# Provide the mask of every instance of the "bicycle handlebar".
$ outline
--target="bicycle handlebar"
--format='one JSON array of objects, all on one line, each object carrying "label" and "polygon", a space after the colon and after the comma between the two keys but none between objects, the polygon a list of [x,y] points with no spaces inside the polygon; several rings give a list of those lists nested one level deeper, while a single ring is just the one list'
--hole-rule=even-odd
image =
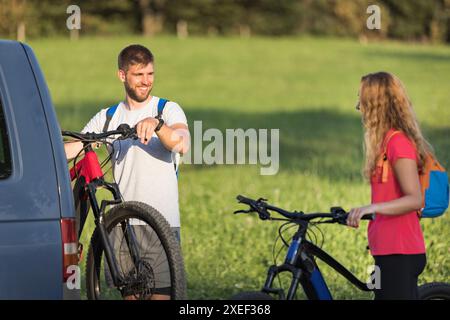
[{"label": "bicycle handlebar", "polygon": [[[295,222],[302,221],[308,221],[319,218],[332,218],[331,222],[336,222],[342,224],[346,224],[346,221],[348,214],[345,210],[340,207],[333,207],[330,209],[330,213],[312,213],[306,214],[302,211],[298,212],[297,211],[291,212],[285,210],[271,205],[266,203],[267,200],[262,198],[256,200],[245,197],[239,194],[237,197],[238,202],[241,203],[246,204],[250,206],[250,210],[238,210],[234,213],[246,213],[257,212],[261,220],[266,220],[271,218],[269,211],[274,211],[278,213],[286,218]],[[362,217],[363,220],[373,220],[375,216],[374,214],[367,214]]]},{"label": "bicycle handlebar", "polygon": [[116,130],[108,131],[100,134],[94,133],[81,133],[69,131],[61,131],[62,135],[65,136],[72,137],[78,139],[82,141],[98,141],[114,135],[121,135],[121,139],[132,138],[137,139],[136,128],[132,128],[127,124],[120,124]]}]

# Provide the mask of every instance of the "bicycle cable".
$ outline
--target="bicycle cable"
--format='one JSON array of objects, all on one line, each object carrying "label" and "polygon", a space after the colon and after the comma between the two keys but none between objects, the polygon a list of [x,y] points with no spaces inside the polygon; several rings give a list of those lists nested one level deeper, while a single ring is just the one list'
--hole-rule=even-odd
[{"label": "bicycle cable", "polygon": [[[316,244],[317,242],[317,237],[314,231],[309,228],[308,229],[306,232],[306,239],[308,239],[311,243]],[[314,241],[313,239],[314,236]],[[311,235],[312,233],[312,237]]]},{"label": "bicycle cable", "polygon": [[[274,264],[277,265],[277,260],[281,252],[285,246],[289,247],[289,245],[285,240],[283,237],[283,233],[287,232],[290,229],[296,226],[297,226],[297,224],[290,221],[288,221],[280,226],[278,230],[278,235],[275,241],[272,252],[274,261]],[[281,246],[277,253],[278,254],[275,254],[276,244],[279,238],[280,239],[281,239],[284,245],[284,246]],[[279,283],[279,287],[284,290],[283,286],[282,286],[280,274],[277,274],[277,279]]]},{"label": "bicycle cable", "polygon": [[[121,153],[121,144],[119,139],[119,143],[118,154],[119,156]],[[115,184],[118,185],[114,174],[112,174],[112,178]],[[111,155],[111,159],[114,152],[114,146],[112,142],[111,146],[112,150]],[[119,191],[119,195],[122,201],[125,201],[120,190]],[[111,161],[111,165],[110,169],[111,169],[113,165],[113,161]],[[116,139],[115,141],[117,141]]]},{"label": "bicycle cable", "polygon": [[[105,139],[100,140],[86,139],[80,140],[82,139],[72,139],[74,140],[66,141],[70,143],[77,142],[89,142],[89,143],[83,146],[83,147],[77,154],[72,161],[73,163],[73,167],[75,168],[77,161],[80,155],[84,152],[90,147],[91,147],[91,143],[95,142],[107,145],[107,146],[111,146],[111,152],[107,151],[108,155],[100,164],[101,169],[102,168],[106,165],[108,161],[112,159],[112,156],[114,152],[114,148],[113,143],[110,142]],[[77,180],[79,177],[79,172],[75,169],[75,176]],[[103,175],[104,176],[107,174],[112,167],[112,165],[108,168]],[[113,174],[114,183],[115,182],[116,183],[115,179]],[[123,200],[122,194],[121,196],[122,200]]]},{"label": "bicycle cable", "polygon": [[[78,158],[82,153],[86,151],[89,146],[90,148],[90,144],[88,144],[84,146],[83,147],[77,154],[72,161],[73,161],[73,167],[75,172],[76,180],[78,180],[79,176],[78,171],[76,169],[76,165]],[[71,140],[71,142],[81,142],[81,140]]]},{"label": "bicycle cable", "polygon": [[[114,148],[113,143],[109,142],[105,140],[103,143],[107,146],[106,148],[107,150],[108,156],[104,159],[100,165],[102,169],[106,166],[107,163],[111,160],[114,153]],[[106,175],[112,168],[112,161],[111,162],[111,166],[104,172],[103,176],[107,176]],[[108,146],[112,147],[111,148],[111,152],[108,150]],[[116,182],[114,178],[114,174],[113,176],[114,182]]]},{"label": "bicycle cable", "polygon": [[312,226],[316,228],[320,233],[321,237],[321,241],[322,240],[320,245],[319,248],[322,248],[324,244],[325,238],[324,234],[319,226],[320,222],[324,219],[323,218],[319,220],[318,223],[314,223]]},{"label": "bicycle cable", "polygon": [[[99,139],[83,139],[75,139],[65,142],[88,142],[77,154],[72,161],[74,169],[80,155],[84,152],[89,148],[91,143],[95,142],[99,142],[106,145],[111,147],[111,151],[107,150],[108,155],[100,164],[100,168],[104,168],[105,166],[112,158],[115,152],[114,143],[108,142],[108,138],[97,140]],[[111,161],[111,166],[104,172],[103,177],[111,170],[113,165]],[[77,180],[79,178],[79,174],[77,170],[75,170],[75,176]],[[118,184],[113,173],[112,178],[115,184]],[[118,152],[121,153],[121,144],[119,141],[119,148]],[[124,201],[122,194],[120,192],[120,198]],[[112,142],[119,140],[120,139],[116,139]]]}]

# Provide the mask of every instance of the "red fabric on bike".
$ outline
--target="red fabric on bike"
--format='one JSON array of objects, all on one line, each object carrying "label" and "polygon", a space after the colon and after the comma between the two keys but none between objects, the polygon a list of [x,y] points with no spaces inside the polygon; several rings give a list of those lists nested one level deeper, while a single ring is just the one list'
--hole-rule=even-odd
[{"label": "red fabric on bike", "polygon": [[88,151],[85,155],[75,166],[71,168],[70,172],[71,180],[74,180],[77,176],[81,176],[85,177],[85,182],[88,183],[103,176],[103,173],[97,156],[94,151]]},{"label": "red fabric on bike", "polygon": [[[368,233],[369,247],[372,255],[407,254],[418,254],[425,253],[425,244],[418,216],[416,210],[408,213],[400,215],[385,215],[377,213],[375,220],[369,222]],[[382,181],[382,168],[377,166],[376,171],[371,180],[372,198],[372,203],[376,203],[385,202],[397,199],[403,196],[400,186],[397,180],[393,169],[388,171],[388,179],[384,184]],[[397,159],[402,158],[412,159],[417,161],[417,154],[415,146],[404,133],[400,132],[392,137],[389,141],[387,147],[387,157],[392,169]],[[386,136],[392,133],[391,129]]]},{"label": "red fabric on bike", "polygon": [[[94,151],[87,151],[84,159],[86,161],[85,166],[87,174],[90,182],[103,176],[103,174],[97,155]],[[87,178],[86,181],[88,180]]]}]

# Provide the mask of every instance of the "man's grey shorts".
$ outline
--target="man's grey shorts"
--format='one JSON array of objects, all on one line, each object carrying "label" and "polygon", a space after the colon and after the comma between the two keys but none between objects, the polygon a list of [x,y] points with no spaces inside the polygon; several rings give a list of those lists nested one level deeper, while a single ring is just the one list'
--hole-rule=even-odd
[{"label": "man's grey shorts", "polygon": [[[147,225],[133,225],[132,227],[135,233],[137,240],[139,253],[142,259],[150,264],[153,270],[155,277],[155,294],[170,295],[171,284],[168,260],[161,243],[153,229]],[[112,242],[119,269],[119,273],[124,276],[128,274],[133,270],[134,266],[132,262],[128,247],[124,238],[123,233],[120,227],[116,227],[109,235],[110,241]],[[110,271],[105,260],[104,262],[105,278],[108,287],[114,287]],[[171,228],[175,235],[176,239],[180,242],[180,227],[176,228]]]}]

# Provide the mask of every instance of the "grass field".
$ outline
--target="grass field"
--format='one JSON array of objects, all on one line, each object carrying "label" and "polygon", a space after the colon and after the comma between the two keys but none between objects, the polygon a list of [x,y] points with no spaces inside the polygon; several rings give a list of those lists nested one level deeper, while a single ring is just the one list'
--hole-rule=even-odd
[{"label": "grass field", "polygon": [[[239,193],[252,197],[264,197],[281,207],[306,211],[323,211],[338,205],[347,209],[370,202],[370,188],[361,178],[362,152],[362,133],[360,116],[355,107],[360,76],[370,72],[383,70],[395,73],[402,79],[408,90],[424,132],[444,166],[450,169],[450,46],[427,46],[389,42],[365,45],[346,39],[277,38],[192,38],[183,40],[167,37],[151,39],[129,37],[125,38],[87,38],[74,42],[63,39],[50,39],[31,42],[46,77],[62,128],[69,130],[80,130],[97,111],[122,99],[124,95],[122,86],[116,77],[116,57],[121,48],[130,43],[141,43],[150,47],[156,57],[156,81],[153,94],[178,102],[184,109],[191,125],[194,120],[203,120],[203,128],[280,128],[280,171],[274,176],[261,176],[256,165],[182,165],[179,179],[182,228],[182,245],[188,277],[189,299],[223,299],[243,290],[257,290],[262,286],[268,266],[273,263],[272,250],[278,224],[260,221],[254,216],[236,216],[231,213],[239,207],[234,198]],[[324,226],[322,230],[325,237],[324,248],[363,280],[367,278],[366,268],[373,262],[366,248],[366,222],[357,230],[335,225]],[[448,214],[441,219],[422,221],[428,252],[428,264],[420,279],[420,283],[432,281],[450,281],[449,250],[450,219]],[[359,292],[338,275],[326,267],[321,268],[335,298],[344,299],[370,299],[372,295]],[[86,246],[94,225],[91,220],[81,240]]]}]

